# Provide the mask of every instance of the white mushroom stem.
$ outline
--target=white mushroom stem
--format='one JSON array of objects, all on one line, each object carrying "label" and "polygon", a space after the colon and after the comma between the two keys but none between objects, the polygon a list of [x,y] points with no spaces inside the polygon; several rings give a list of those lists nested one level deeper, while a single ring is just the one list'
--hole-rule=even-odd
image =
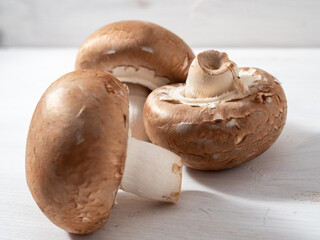
[{"label": "white mushroom stem", "polygon": [[156,145],[129,137],[128,144],[125,168],[120,187],[123,190],[137,195],[146,198],[159,201],[176,203],[178,201],[180,194],[182,178],[182,162],[180,157],[173,153]]},{"label": "white mushroom stem", "polygon": [[239,91],[243,91],[243,87],[239,79],[239,71],[237,66],[234,62],[230,61],[226,53],[210,50],[198,54],[191,64],[186,82],[185,97],[192,98],[209,98],[214,97],[235,89]]},{"label": "white mushroom stem", "polygon": [[137,84],[130,83],[126,83],[130,91],[129,96],[129,119],[130,123],[129,123],[131,131],[132,131],[132,136],[140,140],[146,141],[150,141],[146,133],[143,120],[143,108],[148,95],[149,95],[150,91],[149,89],[141,85]]}]

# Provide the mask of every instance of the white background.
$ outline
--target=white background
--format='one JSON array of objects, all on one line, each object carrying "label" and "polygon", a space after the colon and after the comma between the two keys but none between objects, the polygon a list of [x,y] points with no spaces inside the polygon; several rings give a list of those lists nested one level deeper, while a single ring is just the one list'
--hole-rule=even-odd
[{"label": "white background", "polygon": [[320,47],[320,0],[314,0],[57,0],[53,1],[43,0],[0,0],[0,46],[78,46],[96,29],[110,22],[127,19],[140,19],[155,22],[171,30],[177,34],[193,47],[299,47]]}]

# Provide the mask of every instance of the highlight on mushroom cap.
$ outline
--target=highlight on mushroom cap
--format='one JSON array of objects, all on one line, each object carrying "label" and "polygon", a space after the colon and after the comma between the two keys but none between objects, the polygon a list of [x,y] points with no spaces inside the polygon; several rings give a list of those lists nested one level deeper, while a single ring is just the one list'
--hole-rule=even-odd
[{"label": "highlight on mushroom cap", "polygon": [[127,89],[113,76],[105,72],[92,70],[82,70],[67,74],[56,81],[49,87],[39,101],[30,124],[26,149],[26,173],[27,183],[32,195],[42,212],[55,224],[69,232],[82,234],[95,231],[103,226],[106,222],[116,196],[121,180],[125,163],[128,133],[128,114],[129,109]]},{"label": "highlight on mushroom cap", "polygon": [[87,68],[94,69],[98,69],[112,73],[122,82],[136,83],[146,87],[152,90],[158,87],[171,83],[185,82],[187,75],[189,66],[194,57],[192,50],[182,39],[170,31],[156,24],[149,22],[148,21],[122,21],[109,24],[102,27],[92,34],[83,44],[79,50],[76,62],[76,69],[83,69]]},{"label": "highlight on mushroom cap", "polygon": [[41,98],[35,110],[29,129],[26,150],[26,175],[28,187],[34,199],[42,211],[54,224],[71,233],[84,234],[93,232],[104,226],[111,210],[119,188],[145,198],[163,202],[175,203],[179,200],[182,177],[182,162],[180,157],[169,151],[153,144],[128,137],[129,123],[128,88],[110,74],[99,70],[90,70],[86,69],[69,73],[60,78],[49,87]]}]

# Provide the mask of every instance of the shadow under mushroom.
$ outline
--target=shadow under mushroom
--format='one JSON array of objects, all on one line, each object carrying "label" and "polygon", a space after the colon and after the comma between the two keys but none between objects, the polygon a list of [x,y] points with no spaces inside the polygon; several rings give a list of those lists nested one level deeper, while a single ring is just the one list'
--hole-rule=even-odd
[{"label": "shadow under mushroom", "polygon": [[[279,138],[272,147],[259,157],[251,161],[231,169],[218,171],[201,171],[193,170],[189,168],[184,172],[199,183],[211,189],[214,193],[227,197],[231,197],[241,198],[245,200],[280,201],[310,200],[314,202],[320,201],[320,148],[319,144],[320,140],[320,132],[311,131],[312,127],[308,127],[291,124],[287,124]],[[305,195],[313,195],[313,199]]]},{"label": "shadow under mushroom", "polygon": [[132,194],[122,192],[118,193],[117,202],[114,207],[107,223],[102,229],[94,233],[87,235],[79,235],[69,234],[70,240],[95,239],[93,240],[112,239],[158,239],[164,237],[171,239],[235,239],[256,239],[257,236],[267,236],[273,239],[291,239],[294,237],[304,239],[317,236],[317,231],[305,231],[305,222],[309,223],[308,228],[315,228],[320,211],[311,206],[299,205],[289,205],[284,206],[268,205],[255,205],[234,201],[229,201],[218,195],[202,191],[182,191],[180,201],[176,204],[163,204],[140,198]]},{"label": "shadow under mushroom", "polygon": [[200,191],[185,191],[181,193],[180,199],[177,204],[167,203],[162,203],[144,199],[136,196],[132,194],[120,191],[117,196],[116,202],[109,217],[107,224],[100,230],[94,233],[87,235],[77,235],[69,233],[70,239],[74,240],[85,239],[93,239],[97,240],[108,239],[112,239],[116,237],[125,237],[128,239],[140,239],[150,234],[159,235],[165,232],[176,232],[177,235],[181,235],[181,231],[184,229],[190,229],[194,227],[194,218],[201,222],[202,221],[214,220],[214,208],[211,207],[212,203],[215,202],[217,197],[213,194]]}]

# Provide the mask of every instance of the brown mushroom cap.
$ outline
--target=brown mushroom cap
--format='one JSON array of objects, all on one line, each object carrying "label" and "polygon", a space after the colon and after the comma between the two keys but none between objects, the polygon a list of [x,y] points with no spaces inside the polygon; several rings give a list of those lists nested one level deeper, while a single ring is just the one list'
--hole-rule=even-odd
[{"label": "brown mushroom cap", "polygon": [[[149,95],[144,108],[144,121],[147,133],[152,142],[176,153],[181,157],[185,165],[194,169],[207,170],[216,170],[233,167],[255,158],[264,152],[273,144],[280,134],[286,121],[287,106],[286,98],[282,88],[273,76],[264,71],[256,68],[253,76],[261,75],[261,79],[254,85],[250,87],[251,94],[243,98],[233,98],[229,100],[220,102],[213,108],[207,105],[203,106],[194,106],[183,104],[179,101],[167,100],[167,96],[168,90],[183,84],[176,84],[172,86],[166,86],[156,89]],[[250,68],[239,68],[246,71]]]},{"label": "brown mushroom cap", "polygon": [[168,81],[164,84],[155,81],[155,78],[150,78],[142,84],[150,89],[154,89],[163,85],[172,83],[185,82],[187,75],[189,66],[194,56],[193,52],[185,42],[173,33],[166,29],[153,23],[141,21],[122,21],[107,25],[101,28],[94,33],[84,42],[79,51],[76,62],[76,70],[88,68],[98,69],[113,73],[118,79],[122,80],[114,70],[116,68],[122,66],[127,68],[129,67],[134,68],[137,72],[141,67],[153,71],[155,77],[165,78]]},{"label": "brown mushroom cap", "polygon": [[93,232],[103,227],[106,222],[115,199],[122,176],[126,155],[128,132],[128,90],[116,78],[109,74],[101,71],[87,70],[82,70],[69,73],[60,78],[49,87],[41,98],[35,110],[29,129],[26,151],[26,173],[27,183],[34,199],[44,214],[56,225],[71,233],[83,234]]}]

